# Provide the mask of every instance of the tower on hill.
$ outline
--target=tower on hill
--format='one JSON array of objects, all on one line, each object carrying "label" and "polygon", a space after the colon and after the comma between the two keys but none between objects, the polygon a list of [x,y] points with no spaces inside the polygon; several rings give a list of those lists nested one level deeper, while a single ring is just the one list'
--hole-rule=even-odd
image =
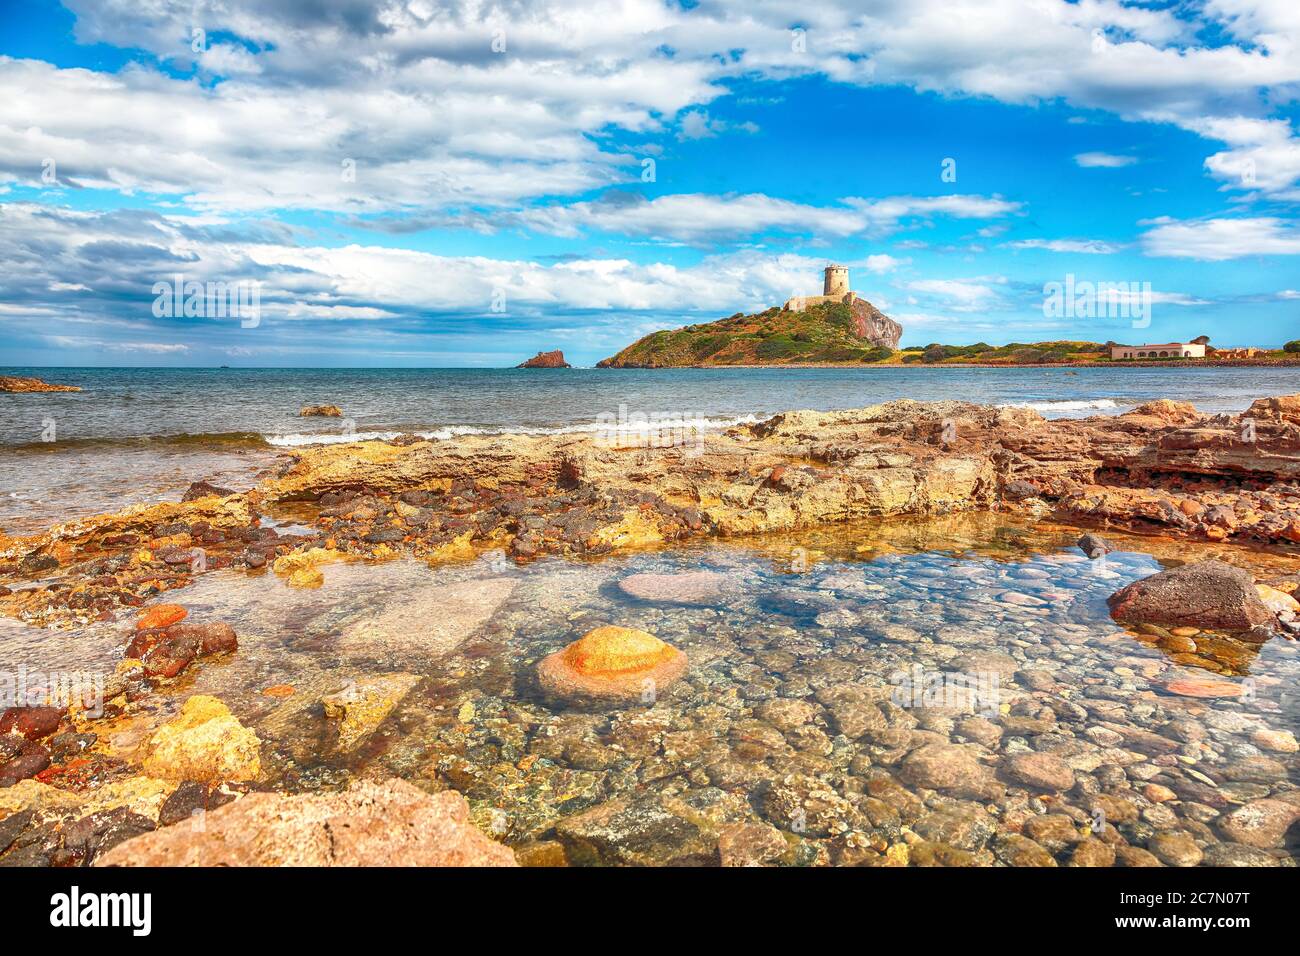
[{"label": "tower on hill", "polygon": [[824,271],[824,296],[841,298],[850,292],[848,270],[846,266],[838,264],[828,264]]},{"label": "tower on hill", "polygon": [[869,302],[851,290],[847,266],[832,263],[825,266],[823,292],[822,296],[796,296],[786,301],[783,307],[785,311],[804,312],[816,307],[828,304],[844,304],[850,308],[856,336],[879,346],[896,350],[902,333],[902,326],[882,313]]}]

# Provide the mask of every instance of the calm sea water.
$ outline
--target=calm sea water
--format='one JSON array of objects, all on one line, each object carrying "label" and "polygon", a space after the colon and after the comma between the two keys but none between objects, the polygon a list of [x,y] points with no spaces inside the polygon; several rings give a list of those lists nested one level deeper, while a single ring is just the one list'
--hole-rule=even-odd
[{"label": "calm sea water", "polygon": [[[171,497],[201,476],[238,487],[249,485],[280,449],[312,442],[413,432],[440,438],[469,433],[592,429],[620,412],[722,425],[792,409],[826,410],[856,407],[901,398],[1026,405],[1050,417],[1116,414],[1152,398],[1185,399],[1208,411],[1238,411],[1260,396],[1300,392],[1300,368],[973,369],[959,368],[572,370],[432,369],[202,369],[6,368],[0,374],[30,375],[83,388],[79,393],[0,394],[0,529],[33,530],[57,520],[131,503]],[[346,419],[298,418],[303,404],[338,404]]]}]

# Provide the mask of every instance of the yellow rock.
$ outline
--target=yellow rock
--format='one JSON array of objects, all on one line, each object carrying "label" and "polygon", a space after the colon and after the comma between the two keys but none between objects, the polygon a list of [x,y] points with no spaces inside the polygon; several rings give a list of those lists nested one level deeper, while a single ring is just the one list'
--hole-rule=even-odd
[{"label": "yellow rock", "polygon": [[1266,606],[1275,613],[1286,611],[1300,613],[1300,602],[1290,595],[1264,584],[1255,584],[1256,589],[1261,599]]},{"label": "yellow rock", "polygon": [[312,569],[322,565],[342,560],[347,556],[343,553],[330,549],[317,547],[295,551],[277,558],[272,564],[272,568],[275,573],[281,575],[290,575],[299,570]]},{"label": "yellow rock", "polygon": [[287,583],[293,587],[308,589],[320,588],[324,582],[323,572],[315,568],[300,568],[289,575]]},{"label": "yellow rock", "polygon": [[458,721],[462,723],[469,723],[473,721],[476,715],[476,710],[472,702],[466,701],[459,709],[457,715]]},{"label": "yellow rock", "polygon": [[156,731],[146,745],[147,755],[143,762],[143,769],[149,776],[172,781],[196,780],[208,782],[255,779],[260,773],[260,741],[254,732],[240,724],[223,702],[208,695],[197,695],[188,699],[179,714]]},{"label": "yellow rock", "polygon": [[339,728],[339,750],[351,750],[375,730],[420,679],[418,675],[403,673],[370,676],[363,680],[322,698],[326,716],[341,721]]}]

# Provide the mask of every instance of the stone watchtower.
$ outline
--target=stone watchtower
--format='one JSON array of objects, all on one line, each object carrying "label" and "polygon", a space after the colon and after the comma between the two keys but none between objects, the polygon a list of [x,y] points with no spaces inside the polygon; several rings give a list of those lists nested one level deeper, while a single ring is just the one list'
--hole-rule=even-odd
[{"label": "stone watchtower", "polygon": [[824,269],[824,296],[841,298],[850,292],[848,269],[845,265],[831,264]]}]

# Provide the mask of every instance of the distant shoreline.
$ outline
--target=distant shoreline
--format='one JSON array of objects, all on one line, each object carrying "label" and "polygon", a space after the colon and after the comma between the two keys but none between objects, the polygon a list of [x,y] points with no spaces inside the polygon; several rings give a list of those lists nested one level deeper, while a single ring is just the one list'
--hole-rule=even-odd
[{"label": "distant shoreline", "polygon": [[1300,367],[1300,356],[1290,359],[1252,359],[1230,360],[1199,359],[1193,360],[1127,360],[1111,362],[1068,362],[1035,364],[942,362],[938,363],[902,362],[862,363],[855,362],[835,363],[710,364],[659,366],[629,365],[600,367],[607,370],[645,370],[656,371],[680,369],[736,369],[740,370],[828,368],[843,369],[945,369],[964,368],[987,369],[1081,369],[1174,368],[1179,369],[1208,367],[1223,368],[1279,368]]}]

